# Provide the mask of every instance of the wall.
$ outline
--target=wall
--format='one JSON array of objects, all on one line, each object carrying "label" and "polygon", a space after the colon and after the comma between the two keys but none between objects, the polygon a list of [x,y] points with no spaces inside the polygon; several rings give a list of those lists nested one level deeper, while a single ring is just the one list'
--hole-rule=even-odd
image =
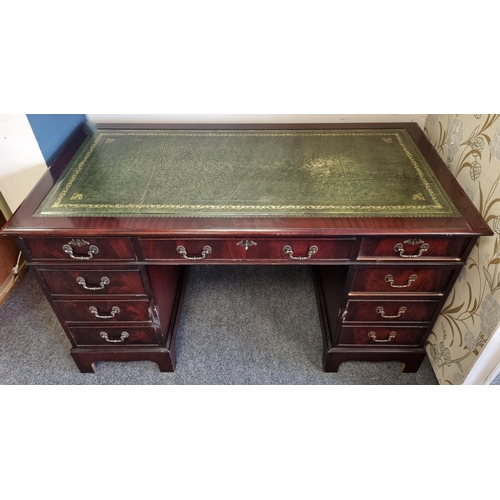
[{"label": "wall", "polygon": [[500,115],[429,115],[424,132],[495,233],[493,237],[482,237],[473,250],[427,342],[426,348],[440,384],[458,384],[467,383],[467,378],[489,341],[496,336],[500,322]]},{"label": "wall", "polygon": [[[14,212],[40,178],[46,171],[47,167],[58,155],[78,126],[86,120],[86,115],[56,114],[39,114],[35,115],[13,114],[0,115],[0,195],[0,208],[6,214]],[[8,207],[3,206],[4,202]]]},{"label": "wall", "polygon": [[86,115],[82,114],[26,114],[27,117],[45,160],[48,165],[55,159],[70,139],[74,131],[78,128],[80,124],[86,121]]},{"label": "wall", "polygon": [[8,206],[10,212],[14,212],[47,169],[46,163],[26,116],[22,114],[0,114],[0,191]]},{"label": "wall", "polygon": [[417,122],[423,129],[427,115],[421,114],[341,114],[244,114],[148,114],[88,114],[88,119],[95,123],[123,123],[127,122],[134,123],[214,123],[313,123],[362,122]]}]

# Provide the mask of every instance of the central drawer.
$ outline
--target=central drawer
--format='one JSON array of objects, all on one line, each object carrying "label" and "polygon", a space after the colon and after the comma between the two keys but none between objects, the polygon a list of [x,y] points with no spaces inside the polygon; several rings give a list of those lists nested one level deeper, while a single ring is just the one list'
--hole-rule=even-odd
[{"label": "central drawer", "polygon": [[75,322],[107,322],[111,323],[118,322],[151,322],[151,315],[149,309],[149,302],[146,300],[107,300],[67,301],[55,300],[54,302],[66,322],[70,323]]},{"label": "central drawer", "polygon": [[318,261],[350,261],[354,238],[316,239],[298,239],[294,238],[288,239],[283,238],[269,239],[254,238],[250,239],[181,239],[171,240],[146,238],[140,240],[145,261],[163,261],[183,263],[195,263],[203,261],[236,261],[240,260],[249,261],[263,261],[304,263]]}]

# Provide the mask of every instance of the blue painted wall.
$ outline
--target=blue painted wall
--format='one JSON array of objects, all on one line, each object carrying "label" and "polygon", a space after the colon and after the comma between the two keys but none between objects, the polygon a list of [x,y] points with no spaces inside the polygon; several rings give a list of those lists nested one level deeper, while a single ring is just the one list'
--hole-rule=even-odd
[{"label": "blue painted wall", "polygon": [[48,166],[52,163],[67,143],[80,124],[88,120],[85,114],[26,114],[27,117],[41,150],[43,156]]}]

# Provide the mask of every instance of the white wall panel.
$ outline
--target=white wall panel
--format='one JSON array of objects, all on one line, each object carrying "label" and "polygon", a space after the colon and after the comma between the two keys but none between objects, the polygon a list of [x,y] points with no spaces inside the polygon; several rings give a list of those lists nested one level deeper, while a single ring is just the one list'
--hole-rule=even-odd
[{"label": "white wall panel", "polygon": [[11,211],[14,212],[41,177],[47,170],[47,166],[27,118],[25,114],[0,114],[0,190]]},{"label": "white wall panel", "polygon": [[424,129],[427,114],[309,114],[88,114],[88,119],[95,123],[321,123],[392,122],[416,122]]}]

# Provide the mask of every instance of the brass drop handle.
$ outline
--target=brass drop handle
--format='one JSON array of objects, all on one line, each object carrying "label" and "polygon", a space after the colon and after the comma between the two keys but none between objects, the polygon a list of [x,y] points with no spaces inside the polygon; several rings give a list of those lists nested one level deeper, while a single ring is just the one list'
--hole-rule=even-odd
[{"label": "brass drop handle", "polygon": [[429,249],[429,244],[425,243],[422,242],[422,246],[421,244],[418,254],[412,254],[408,255],[404,253],[404,247],[403,243],[399,243],[395,245],[394,250],[397,253],[399,253],[399,256],[403,258],[416,258],[421,257],[423,253],[428,251]]},{"label": "brass drop handle", "polygon": [[374,342],[381,343],[385,343],[389,342],[395,338],[397,334],[396,332],[390,332],[389,337],[386,339],[377,339],[376,337],[376,333],[373,331],[372,331],[368,333],[368,337],[370,337]]},{"label": "brass drop handle", "polygon": [[91,260],[95,254],[97,254],[99,251],[98,247],[94,245],[90,245],[86,256],[74,255],[72,246],[82,247],[90,244],[87,241],[78,239],[76,240],[72,239],[68,244],[64,244],[62,248],[64,252],[68,254],[72,259],[79,260]]},{"label": "brass drop handle", "polygon": [[407,308],[403,306],[399,308],[397,315],[385,315],[385,311],[383,307],[380,306],[376,308],[376,313],[380,314],[382,318],[391,319],[395,318],[399,318],[400,316],[406,312]]},{"label": "brass drop handle", "polygon": [[176,250],[178,253],[182,255],[184,259],[191,260],[202,260],[206,258],[206,256],[212,252],[212,248],[211,247],[207,245],[208,246],[204,246],[200,256],[194,256],[196,257],[189,256],[187,255],[187,251],[185,247],[183,246],[178,246]]},{"label": "brass drop handle", "polygon": [[120,339],[115,340],[111,339],[109,339],[108,333],[103,331],[101,333],[100,331],[100,336],[106,341],[110,343],[119,343],[124,342],[125,339],[129,337],[129,333],[125,331],[122,332],[120,336]]},{"label": "brass drop handle", "polygon": [[96,318],[101,319],[111,319],[115,317],[120,311],[119,307],[115,306],[113,306],[109,314],[107,315],[100,315],[97,308],[93,306],[90,306],[89,309],[90,311]]},{"label": "brass drop handle", "polygon": [[412,274],[409,278],[407,284],[399,285],[395,285],[393,275],[389,274],[384,277],[386,282],[388,282],[391,287],[396,288],[405,288],[411,286],[411,284],[417,280],[417,276],[416,274]]},{"label": "brass drop handle", "polygon": [[102,277],[100,282],[98,286],[88,286],[85,279],[81,277],[76,277],[76,282],[84,288],[84,289],[93,291],[100,290],[104,289],[106,285],[110,285],[110,279],[106,277]]},{"label": "brass drop handle", "polygon": [[287,245],[283,247],[283,252],[287,254],[291,260],[307,260],[311,259],[312,255],[313,255],[318,252],[318,247],[316,246],[311,246],[309,249],[307,256],[301,257],[295,257],[293,254],[293,250],[291,246]]}]

